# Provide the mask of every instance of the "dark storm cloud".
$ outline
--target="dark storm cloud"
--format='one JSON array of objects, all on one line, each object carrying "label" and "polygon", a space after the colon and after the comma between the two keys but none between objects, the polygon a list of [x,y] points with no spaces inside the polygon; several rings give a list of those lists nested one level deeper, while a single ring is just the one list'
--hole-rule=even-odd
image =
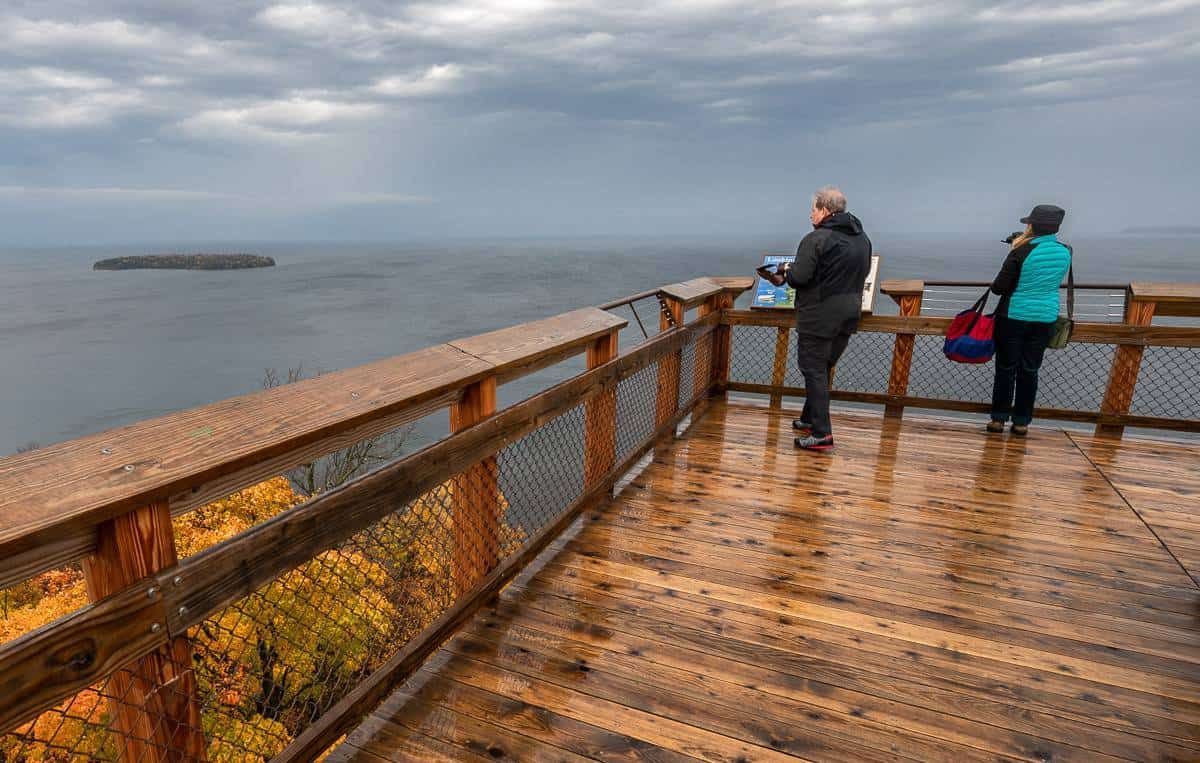
[{"label": "dark storm cloud", "polygon": [[[662,195],[697,175],[688,168],[707,163],[735,185],[753,182],[754,170],[780,189],[779,157],[812,150],[824,157],[807,162],[814,173],[835,170],[838,136],[872,140],[865,153],[894,159],[897,172],[920,150],[974,154],[969,145],[994,124],[1036,119],[1049,126],[1070,113],[1089,120],[1110,113],[1131,134],[1147,125],[1120,122],[1130,111],[1170,103],[1176,119],[1195,122],[1194,84],[1200,59],[1198,2],[1102,0],[1047,5],[1043,2],[809,2],[470,0],[400,4],[388,2],[94,2],[42,0],[8,5],[0,16],[0,206],[11,221],[55,198],[67,212],[88,206],[188,202],[210,207],[206,224],[236,198],[238,219],[350,205],[425,207],[393,213],[405,220],[450,214],[429,205],[478,202],[481,185],[523,187],[496,174],[522,172],[530,199],[561,200],[565,167],[619,191],[627,208],[645,191],[647,208],[665,208]],[[859,168],[851,157],[842,171],[884,191],[888,167]],[[728,207],[730,195],[696,190],[698,206]],[[1103,154],[1103,137],[1081,135],[1079,149]],[[602,195],[576,190],[580,206],[603,204]],[[466,216],[484,229],[490,218]],[[647,183],[638,170],[661,177]]]}]

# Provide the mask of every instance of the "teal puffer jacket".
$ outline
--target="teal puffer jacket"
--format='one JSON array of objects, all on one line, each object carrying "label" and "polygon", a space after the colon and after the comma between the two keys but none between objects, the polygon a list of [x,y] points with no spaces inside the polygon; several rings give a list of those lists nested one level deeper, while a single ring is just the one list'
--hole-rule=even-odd
[{"label": "teal puffer jacket", "polygon": [[1035,322],[1054,322],[1060,314],[1060,286],[1070,267],[1073,253],[1070,246],[1058,240],[1054,234],[1037,237],[1011,251],[991,287],[993,292],[1003,297],[995,315],[1012,319]]}]

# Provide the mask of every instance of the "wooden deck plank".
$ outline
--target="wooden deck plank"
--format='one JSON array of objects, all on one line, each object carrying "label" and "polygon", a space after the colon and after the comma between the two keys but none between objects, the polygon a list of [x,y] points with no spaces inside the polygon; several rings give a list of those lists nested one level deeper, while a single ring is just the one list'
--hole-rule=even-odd
[{"label": "wooden deck plank", "polygon": [[1131,438],[1127,441],[1115,441],[1105,438],[1072,433],[1070,437],[1098,472],[1111,483],[1114,488],[1182,566],[1196,584],[1200,586],[1200,447],[1184,443],[1168,444]]},{"label": "wooden deck plank", "polygon": [[[625,617],[618,623],[592,629],[571,625],[572,633],[595,631],[611,639],[624,632],[629,638],[658,640],[707,652],[715,634],[738,640],[741,645],[733,657],[744,661],[761,647],[787,649],[789,658],[806,677],[827,675],[834,684],[839,674],[851,677],[854,686],[868,686],[874,675],[959,694],[955,704],[962,711],[979,701],[1013,708],[1004,712],[1027,718],[1032,709],[1073,719],[1114,725],[1148,737],[1200,747],[1200,724],[1177,721],[1200,712],[1195,703],[1178,703],[1145,693],[1128,691],[1056,673],[1028,669],[988,659],[964,661],[960,655],[941,647],[926,647],[793,617],[781,617],[748,604],[730,603],[659,586],[640,583],[576,567],[561,566],[556,562],[521,592],[512,591],[514,599],[557,618],[566,606],[585,606]],[[681,612],[706,618],[695,639],[673,624]],[[909,687],[906,696],[920,696],[925,689]],[[643,646],[626,646],[630,649],[650,654]]]},{"label": "wooden deck plank", "polygon": [[[1026,441],[984,437],[976,425],[913,417],[887,424],[872,414],[838,413],[834,456],[794,452],[788,415],[749,406],[716,403],[682,438],[657,451],[647,467],[607,505],[585,514],[577,532],[448,643],[427,667],[349,740],[365,753],[384,757],[411,734],[494,759],[711,760],[953,760],[1200,760],[1200,589],[1181,567],[1200,535],[1191,521],[1194,447],[1165,460],[1163,444],[1092,442],[1042,427]],[[368,728],[387,730],[364,744]]]}]

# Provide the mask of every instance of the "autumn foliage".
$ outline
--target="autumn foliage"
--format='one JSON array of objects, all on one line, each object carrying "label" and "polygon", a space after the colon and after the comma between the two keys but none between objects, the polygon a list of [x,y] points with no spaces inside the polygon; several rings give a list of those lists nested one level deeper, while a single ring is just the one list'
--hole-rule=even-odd
[{"label": "autumn foliage", "polygon": [[[338,548],[322,554],[193,629],[189,634],[209,761],[264,760],[273,756],[407,640],[452,603],[454,594],[450,566],[453,534],[447,509],[454,486],[451,482],[428,497],[372,526]],[[117,759],[119,739],[108,731],[109,706],[104,683],[81,693],[0,740],[0,763],[108,760]],[[304,498],[281,476],[239,492],[174,520],[175,541],[181,558],[195,554],[292,508]],[[81,569],[74,567],[46,573],[3,592],[3,618],[0,622],[0,642],[11,640],[82,607],[88,601]],[[507,527],[502,542],[509,549],[522,542],[522,533]]]}]

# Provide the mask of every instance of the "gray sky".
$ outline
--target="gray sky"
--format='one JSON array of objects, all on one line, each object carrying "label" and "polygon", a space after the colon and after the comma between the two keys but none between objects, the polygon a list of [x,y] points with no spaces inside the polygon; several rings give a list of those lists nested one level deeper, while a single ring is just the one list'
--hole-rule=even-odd
[{"label": "gray sky", "polygon": [[161,2],[157,0],[7,0],[0,9],[0,244],[285,238],[378,239],[436,236],[780,232],[803,229],[810,190],[827,182],[841,185],[871,229],[893,231],[1008,230],[1029,204],[1049,200],[1068,207],[1073,231],[1106,231],[1140,223],[1200,224],[1200,85],[1200,0],[1120,0],[978,3],[965,0],[817,2],[808,0],[441,0],[437,2]]}]

